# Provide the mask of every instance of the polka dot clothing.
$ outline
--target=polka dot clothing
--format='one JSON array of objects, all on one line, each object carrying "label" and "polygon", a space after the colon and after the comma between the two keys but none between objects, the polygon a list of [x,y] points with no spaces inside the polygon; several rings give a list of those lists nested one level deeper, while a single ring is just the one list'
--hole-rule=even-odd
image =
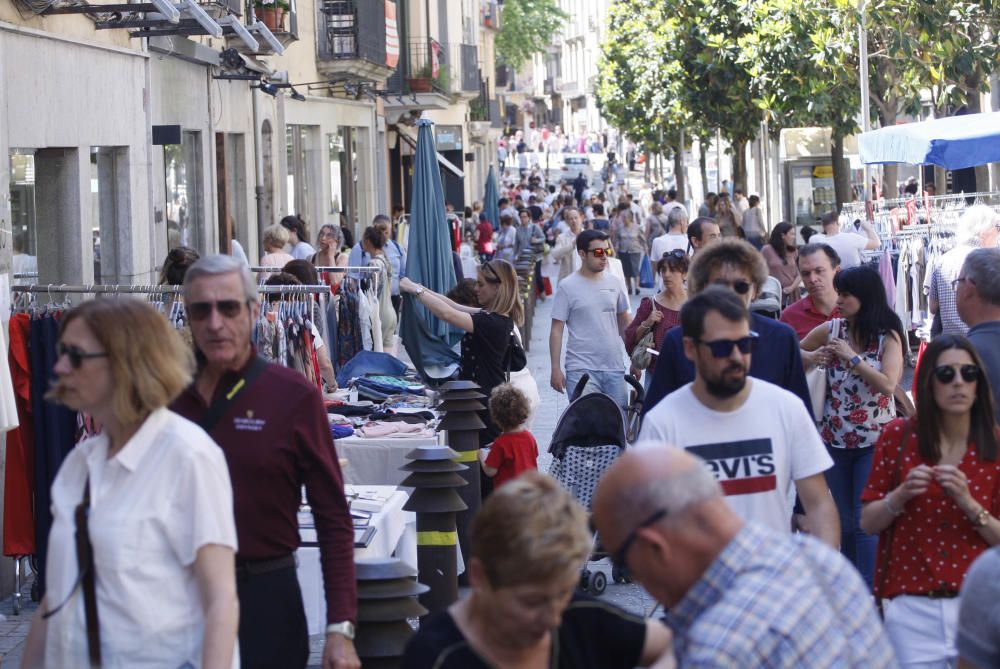
[{"label": "polka dot clothing", "polygon": [[[890,598],[903,594],[925,594],[936,591],[958,591],[970,564],[989,547],[967,517],[937,483],[932,481],[926,493],[909,500],[904,511],[894,522],[887,576],[881,573],[887,568],[883,542],[887,533],[880,534],[875,581],[877,596]],[[934,466],[922,458],[917,451],[916,422],[898,418],[887,425],[877,443],[870,477],[861,498],[863,503],[881,500],[905,479],[909,470],[922,464]],[[970,494],[994,516],[1000,515],[1000,462],[987,462],[980,459],[974,444],[970,444],[958,467],[967,476]],[[904,448],[897,479],[894,472],[900,449]]]}]

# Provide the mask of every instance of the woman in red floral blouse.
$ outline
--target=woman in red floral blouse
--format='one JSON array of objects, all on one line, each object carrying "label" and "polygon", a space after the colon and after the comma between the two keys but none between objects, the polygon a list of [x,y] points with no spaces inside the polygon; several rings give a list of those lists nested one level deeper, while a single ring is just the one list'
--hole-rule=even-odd
[{"label": "woman in red floral blouse", "polygon": [[871,467],[874,446],[884,426],[896,417],[893,392],[902,374],[903,364],[902,342],[906,340],[900,320],[887,303],[885,289],[879,274],[869,267],[856,267],[841,271],[834,276],[834,286],[838,294],[837,305],[844,318],[837,318],[815,328],[801,343],[803,351],[817,351],[811,359],[826,365],[827,390],[823,415],[818,417],[821,436],[835,464],[824,474],[839,511],[841,526],[841,552],[854,564],[871,588],[873,580],[877,540],[860,529],[861,498]]},{"label": "woman in red floral blouse", "polygon": [[998,440],[991,390],[980,359],[970,342],[961,335],[943,335],[932,341],[925,351],[917,378],[917,413],[913,418],[895,420],[886,427],[878,442],[870,478],[862,496],[863,508],[861,523],[864,531],[879,535],[875,596],[886,601],[885,624],[901,666],[952,666],[957,653],[954,644],[959,606],[958,595],[967,569],[984,550],[1000,542],[1000,464],[997,460]]}]

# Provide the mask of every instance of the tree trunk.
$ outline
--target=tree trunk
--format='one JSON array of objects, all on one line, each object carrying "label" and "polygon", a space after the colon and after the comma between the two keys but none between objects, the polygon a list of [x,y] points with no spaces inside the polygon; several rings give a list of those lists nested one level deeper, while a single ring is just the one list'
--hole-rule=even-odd
[{"label": "tree trunk", "polygon": [[733,190],[740,189],[745,193],[747,192],[747,177],[748,171],[746,154],[747,140],[737,140],[732,143],[733,155],[732,167],[733,165],[732,186]]},{"label": "tree trunk", "polygon": [[[882,185],[883,193],[886,198],[895,198],[899,196],[898,181],[898,164],[894,163],[883,164],[884,183]],[[889,99],[886,108],[886,113],[880,115],[883,127],[888,127],[896,125],[898,104],[895,97]],[[870,184],[866,184],[866,188],[870,188]]]},{"label": "tree trunk", "polygon": [[[990,190],[989,181],[989,164],[975,165],[976,183],[976,188],[977,192],[986,192]],[[966,106],[969,113],[982,113],[981,98],[978,87],[975,82],[968,82],[973,89],[966,96]]]},{"label": "tree trunk", "polygon": [[707,181],[707,142],[703,139],[699,141],[700,154],[699,157],[699,164],[702,189],[702,202],[706,199],[708,190]]},{"label": "tree trunk", "polygon": [[831,153],[836,203],[836,211],[841,211],[845,202],[853,201],[850,185],[850,175],[848,166],[844,158],[844,137],[835,131],[832,136]]},{"label": "tree trunk", "polygon": [[676,183],[677,199],[678,202],[684,202],[685,198],[685,182],[683,152],[683,147],[673,146],[674,167],[675,179]]}]

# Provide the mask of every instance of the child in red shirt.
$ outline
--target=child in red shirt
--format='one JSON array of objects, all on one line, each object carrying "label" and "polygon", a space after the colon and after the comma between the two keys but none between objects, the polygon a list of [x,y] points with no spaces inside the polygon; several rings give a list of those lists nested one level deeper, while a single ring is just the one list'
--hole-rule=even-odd
[{"label": "child in red shirt", "polygon": [[480,457],[484,474],[489,477],[495,477],[494,487],[498,487],[527,470],[537,469],[538,448],[534,436],[523,427],[530,414],[530,404],[525,395],[513,385],[506,383],[497,386],[493,389],[489,402],[490,414],[494,423],[502,430],[502,434],[494,440],[489,448],[480,449]]}]

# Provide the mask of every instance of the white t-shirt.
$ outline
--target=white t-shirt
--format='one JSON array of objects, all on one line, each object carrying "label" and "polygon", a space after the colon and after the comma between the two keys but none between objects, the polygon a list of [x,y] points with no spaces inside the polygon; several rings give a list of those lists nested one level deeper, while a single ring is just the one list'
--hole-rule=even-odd
[{"label": "white t-shirt", "polygon": [[689,241],[686,235],[682,233],[673,234],[669,233],[654,238],[651,248],[650,261],[652,262],[654,270],[657,262],[661,259],[664,254],[674,250],[682,250],[686,252],[688,247]]},{"label": "white t-shirt", "polygon": [[841,268],[845,269],[860,265],[862,260],[861,252],[865,250],[868,243],[868,237],[851,232],[842,231],[835,235],[829,236],[824,233],[816,233],[810,239],[810,243],[819,243],[828,244],[837,252],[841,259]]},{"label": "white t-shirt", "polygon": [[[140,669],[160,667],[200,666],[205,622],[194,566],[198,550],[209,543],[237,549],[232,490],[224,453],[200,427],[163,407],[153,412],[114,458],[108,459],[108,436],[99,434],[72,449],[60,468],[51,490],[53,517],[46,568],[49,608],[63,602],[74,590],[78,572],[75,544],[75,513],[89,475],[91,498],[89,527],[97,576],[97,596],[103,648],[115,651],[103,655],[105,669]],[[78,588],[67,606],[48,620],[44,667],[54,669],[87,666],[87,640],[82,592]],[[239,666],[238,648],[234,646],[233,668]]]},{"label": "white t-shirt", "polygon": [[780,532],[790,534],[790,491],[794,482],[822,472],[831,467],[832,463],[815,426],[800,398],[778,386],[756,378],[747,378],[752,390],[743,406],[733,412],[719,412],[708,408],[695,397],[690,383],[670,394],[649,411],[644,419],[640,439],[682,447],[705,461],[721,485],[731,507],[744,519],[758,522]]}]

